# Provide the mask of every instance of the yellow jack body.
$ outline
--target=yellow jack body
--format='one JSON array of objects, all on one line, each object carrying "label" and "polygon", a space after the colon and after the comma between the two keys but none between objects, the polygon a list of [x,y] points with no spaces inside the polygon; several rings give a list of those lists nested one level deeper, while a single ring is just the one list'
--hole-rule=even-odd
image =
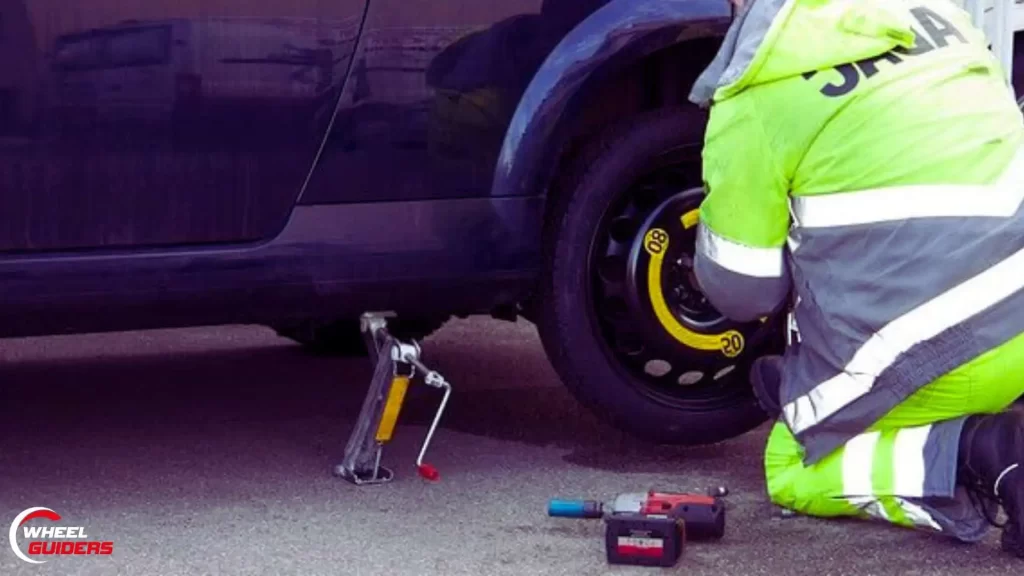
[{"label": "yellow jack body", "polygon": [[389,391],[384,410],[376,434],[376,441],[382,443],[391,441],[403,402],[410,383],[410,377],[398,375],[393,378]]}]

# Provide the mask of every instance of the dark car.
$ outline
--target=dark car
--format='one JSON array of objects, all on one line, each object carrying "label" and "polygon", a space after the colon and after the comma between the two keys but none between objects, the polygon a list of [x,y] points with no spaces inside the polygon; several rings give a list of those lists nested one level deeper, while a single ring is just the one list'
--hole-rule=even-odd
[{"label": "dark car", "polygon": [[764,421],[746,382],[746,367],[754,357],[782,346],[780,318],[739,325],[722,318],[703,298],[690,272],[697,208],[702,198],[700,156],[705,114],[685,99],[695,78],[712,57],[733,14],[725,0],[92,0],[0,0],[0,337],[227,324],[263,324],[320,352],[359,354],[359,314],[369,311],[391,311],[399,335],[422,338],[453,316],[484,314],[536,322],[553,366],[579,400],[627,431],[658,442],[707,443],[739,435]]}]

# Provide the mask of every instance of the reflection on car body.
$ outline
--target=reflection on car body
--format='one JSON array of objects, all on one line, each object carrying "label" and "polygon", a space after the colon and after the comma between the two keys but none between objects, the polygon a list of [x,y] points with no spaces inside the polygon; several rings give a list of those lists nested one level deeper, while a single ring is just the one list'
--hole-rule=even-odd
[{"label": "reflection on car body", "polygon": [[103,123],[143,122],[149,125],[172,127],[178,122],[198,121],[228,111],[252,116],[238,125],[258,123],[287,109],[311,115],[331,106],[356,41],[358,23],[352,20],[339,22],[274,19],[268,20],[219,18],[200,20],[180,20],[124,23],[117,26],[62,35],[55,40],[53,71],[56,103],[64,118],[84,117]]}]

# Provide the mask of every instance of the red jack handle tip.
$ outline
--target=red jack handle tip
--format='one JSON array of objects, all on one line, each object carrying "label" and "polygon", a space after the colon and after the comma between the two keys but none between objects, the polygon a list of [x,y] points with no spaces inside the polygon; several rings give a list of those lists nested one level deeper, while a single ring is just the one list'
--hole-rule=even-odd
[{"label": "red jack handle tip", "polygon": [[436,468],[429,464],[424,463],[418,466],[418,471],[421,477],[429,481],[433,482],[439,480],[439,473]]}]

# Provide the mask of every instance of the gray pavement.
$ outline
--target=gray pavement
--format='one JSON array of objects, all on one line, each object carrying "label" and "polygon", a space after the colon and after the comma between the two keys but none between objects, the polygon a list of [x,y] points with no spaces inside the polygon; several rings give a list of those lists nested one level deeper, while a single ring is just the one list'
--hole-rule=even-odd
[{"label": "gray pavement", "polygon": [[723,483],[732,489],[726,538],[720,543],[690,545],[675,572],[694,575],[887,574],[1020,574],[1024,564],[999,553],[996,534],[977,546],[958,545],[925,534],[864,522],[775,517],[763,497],[760,456],[766,428],[712,448],[661,448],[637,442],[597,422],[564,392],[545,358],[531,325],[477,319],[454,322],[426,343],[427,359],[445,372],[457,389],[428,460],[440,468],[441,482],[432,485],[417,478],[412,464],[438,396],[432,389],[414,388],[387,461],[398,466],[398,479],[393,485],[357,488],[330,477],[370,377],[367,361],[312,358],[264,328],[236,327],[0,341],[0,525],[5,535],[17,512],[36,505],[53,508],[71,525],[83,525],[91,539],[114,541],[113,556],[58,557],[39,567],[18,560],[5,539],[0,548],[0,575],[199,575],[203,574],[410,575],[651,574],[660,569],[609,568],[604,560],[601,522],[547,519],[544,506],[550,497],[601,497],[653,487],[668,490],[699,490]]}]

